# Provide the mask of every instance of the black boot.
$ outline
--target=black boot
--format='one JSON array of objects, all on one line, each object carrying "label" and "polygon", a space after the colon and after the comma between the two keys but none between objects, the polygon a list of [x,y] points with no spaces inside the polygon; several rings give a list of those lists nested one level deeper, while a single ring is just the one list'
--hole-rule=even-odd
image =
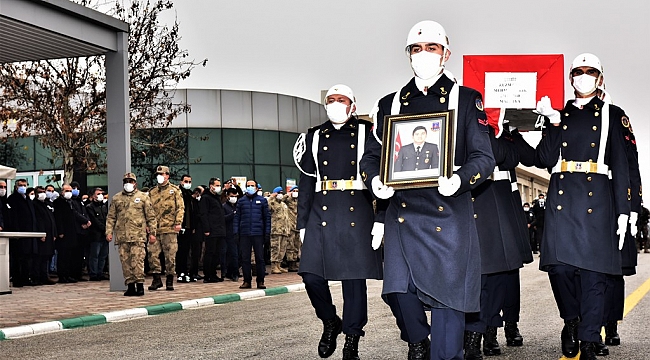
[{"label": "black boot", "polygon": [[174,289],[173,283],[174,281],[174,275],[167,275],[166,278],[166,290],[169,291],[173,291]]},{"label": "black boot", "polygon": [[134,282],[127,285],[127,289],[124,293],[124,296],[135,296],[137,295]]},{"label": "black boot", "polygon": [[608,346],[603,343],[601,338],[601,340],[598,342],[594,343],[595,353],[598,356],[605,356],[609,355],[609,351]]},{"label": "black boot", "polygon": [[577,336],[578,325],[580,321],[579,318],[577,318],[570,320],[565,320],[565,325],[562,330],[561,336],[562,350],[562,354],[568,358],[573,358],[578,354],[579,350],[579,342]]},{"label": "black boot", "polygon": [[596,360],[597,358],[595,352],[595,343],[591,342],[582,342],[580,345],[580,360]]},{"label": "black boot", "polygon": [[428,360],[430,357],[430,339],[426,338],[418,343],[408,343],[409,350],[408,355],[408,360]]},{"label": "black boot", "polygon": [[152,284],[147,288],[152,291],[162,287],[163,285],[162,283],[160,274],[153,274],[153,279]]},{"label": "black boot", "polygon": [[620,339],[619,335],[617,331],[617,321],[608,321],[605,326],[605,331],[606,335],[605,340],[605,344],[608,345],[616,346],[620,345]]},{"label": "black boot", "polygon": [[523,338],[520,333],[516,322],[512,322],[506,321],[505,323],[504,330],[507,343],[507,346],[523,346]]},{"label": "black boot", "polygon": [[478,332],[470,331],[464,331],[464,345],[465,355],[464,360],[482,360],[483,358],[480,347],[481,343],[481,338],[482,334]]},{"label": "black boot", "polygon": [[485,333],[483,343],[483,354],[487,356],[491,356],[500,355],[501,353],[500,347],[497,340],[497,328],[495,327],[488,326]]},{"label": "black boot", "polygon": [[342,320],[337,316],[333,319],[323,321],[323,332],[320,340],[318,346],[318,353],[321,358],[326,358],[332,355],[336,348],[336,340],[337,336],[341,333],[342,329]]},{"label": "black boot", "polygon": [[144,284],[142,283],[136,283],[136,296],[144,296]]},{"label": "black boot", "polygon": [[361,335],[346,335],[345,342],[343,349],[343,355],[342,360],[360,360],[358,353],[358,343]]}]

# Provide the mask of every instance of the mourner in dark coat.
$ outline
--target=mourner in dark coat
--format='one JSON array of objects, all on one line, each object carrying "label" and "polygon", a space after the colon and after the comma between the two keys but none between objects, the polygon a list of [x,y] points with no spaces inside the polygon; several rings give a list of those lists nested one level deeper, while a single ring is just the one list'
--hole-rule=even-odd
[{"label": "mourner in dark coat", "polygon": [[236,205],[238,198],[238,194],[236,188],[230,188],[225,191],[226,193],[225,201],[223,204],[224,216],[226,231],[226,246],[227,268],[226,277],[232,281],[237,283],[239,276],[239,248],[237,239],[233,233],[233,223],[236,211]]},{"label": "mourner in dark coat", "polygon": [[58,237],[55,243],[57,252],[57,274],[59,278],[59,283],[73,283],[79,280],[74,277],[77,270],[72,268],[80,265],[74,258],[74,254],[78,251],[78,247],[83,246],[78,241],[79,233],[78,228],[88,223],[88,218],[82,214],[78,212],[72,196],[72,186],[65,184],[62,188],[62,195],[54,201],[55,215],[57,226]]},{"label": "mourner in dark coat", "polygon": [[438,145],[423,141],[426,139],[427,129],[423,126],[417,126],[413,131],[413,143],[406,145],[400,148],[398,153],[398,157],[395,163],[394,171],[411,171],[425,169],[434,169],[438,168],[439,158],[439,152]]},{"label": "mourner in dark coat", "polygon": [[95,188],[89,202],[86,206],[86,212],[91,222],[91,226],[89,229],[89,253],[88,258],[89,280],[94,281],[99,281],[104,279],[103,272],[104,267],[109,251],[109,245],[105,238],[106,226],[106,222],[108,211],[108,207],[104,201],[103,189],[99,188]]},{"label": "mourner in dark coat", "polygon": [[[351,89],[344,85],[335,85],[329,89],[326,95],[326,110],[330,120],[312,128],[298,139],[297,146],[305,150],[300,159],[296,159],[302,172],[299,184],[301,194],[298,198],[297,227],[303,239],[299,272],[317,316],[324,324],[324,330],[318,349],[320,357],[329,356],[336,347],[336,337],[342,331],[346,336],[344,359],[353,358],[357,352],[359,338],[364,335],[364,327],[367,322],[367,308],[366,279],[382,279],[381,253],[373,249],[373,229],[374,217],[371,194],[361,179],[359,163],[362,156],[365,142],[372,138],[371,131],[372,124],[354,116],[355,100]],[[343,296],[343,320],[338,317],[328,285],[327,280],[341,280]]]},{"label": "mourner in dark coat", "polygon": [[[465,313],[479,311],[481,268],[479,241],[475,222],[470,190],[481,184],[493,171],[495,164],[488,134],[488,123],[483,108],[481,95],[477,91],[456,84],[452,75],[444,69],[444,63],[450,56],[449,44],[444,28],[434,21],[423,21],[412,27],[407,39],[407,50],[416,76],[401,89],[380,99],[374,116],[376,136],[366,143],[366,150],[361,164],[364,178],[377,197],[390,200],[385,216],[385,244],[383,298],[390,306],[401,332],[401,338],[409,344],[409,359],[428,359],[430,334],[431,358],[462,359]],[[393,191],[382,184],[379,177],[385,115],[430,113],[454,109],[452,120],[455,124],[454,174],[450,177],[440,176],[438,189],[424,188]],[[431,327],[425,312],[425,308],[431,308]]]},{"label": "mourner in dark coat", "polygon": [[[224,280],[226,269],[225,259],[226,255],[225,240],[226,232],[224,214],[219,192],[221,191],[220,179],[214,178],[210,179],[209,188],[203,193],[200,203],[200,212],[202,227],[204,233],[205,239],[204,272],[204,282],[208,283],[213,282],[220,282]],[[221,277],[217,276],[217,263],[221,264]]]},{"label": "mourner in dark coat", "polygon": [[[618,107],[604,102],[597,96],[603,78],[602,67],[597,57],[591,54],[581,54],[573,61],[570,73],[571,82],[575,90],[576,99],[568,102],[561,112],[552,109],[548,100],[546,104],[544,98],[538,103],[537,112],[551,120],[545,129],[545,134],[536,149],[542,167],[552,168],[545,214],[545,225],[541,250],[540,269],[548,272],[561,317],[565,320],[565,327],[562,332],[562,348],[564,356],[573,357],[580,350],[582,358],[595,359],[596,346],[601,342],[600,331],[604,315],[606,280],[606,275],[618,275],[622,274],[620,249],[623,245],[630,211],[630,177],[624,136],[630,122],[624,111]],[[581,293],[589,296],[577,297]]]},{"label": "mourner in dark coat", "polygon": [[178,250],[176,254],[176,272],[178,275],[178,282],[187,282],[196,279],[191,279],[189,272],[189,267],[188,260],[195,235],[196,227],[198,220],[198,201],[193,197],[192,184],[192,179],[189,175],[185,174],[181,176],[181,181],[179,185],[184,203],[184,214],[182,224],[182,228],[177,237],[178,243]]},{"label": "mourner in dark coat", "polygon": [[53,207],[46,197],[45,188],[41,186],[35,187],[36,199],[33,203],[35,212],[36,222],[36,231],[46,233],[45,237],[38,239],[38,249],[37,253],[33,258],[33,263],[32,267],[35,280],[46,285],[52,285],[56,283],[50,280],[48,274],[48,261],[54,254],[54,249],[57,233],[56,224]]},{"label": "mourner in dark coat", "polygon": [[[27,181],[24,179],[19,179],[15,181],[14,192],[8,197],[7,202],[11,222],[8,225],[8,231],[25,232],[34,232],[36,229],[36,222],[35,213],[32,201],[27,197]],[[37,238],[10,239],[10,247],[11,265],[14,287],[38,283],[37,279],[30,279],[31,261],[33,255],[38,253]]]}]

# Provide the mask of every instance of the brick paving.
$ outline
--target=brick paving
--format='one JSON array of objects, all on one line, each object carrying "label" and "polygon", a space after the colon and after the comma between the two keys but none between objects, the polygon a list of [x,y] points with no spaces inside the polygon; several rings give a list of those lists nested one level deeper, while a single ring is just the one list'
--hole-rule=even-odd
[{"label": "brick paving", "polygon": [[[145,295],[141,297],[125,297],[122,292],[109,292],[109,281],[93,282],[80,282],[73,284],[58,284],[51,286],[43,286],[15,288],[11,288],[12,294],[0,295],[0,328],[10,327],[44,322],[146,306],[241,292],[247,291],[238,288],[243,279],[236,283],[229,280],[219,283],[204,283],[200,280],[192,283],[174,283],[175,291],[167,291],[163,288],[151,292],[147,288],[152,279],[149,275],[145,282]],[[302,283],[301,277],[296,273],[270,274],[270,266],[266,268],[269,274],[265,278],[265,285],[269,288]],[[253,277],[253,290],[255,290],[255,277]]]}]

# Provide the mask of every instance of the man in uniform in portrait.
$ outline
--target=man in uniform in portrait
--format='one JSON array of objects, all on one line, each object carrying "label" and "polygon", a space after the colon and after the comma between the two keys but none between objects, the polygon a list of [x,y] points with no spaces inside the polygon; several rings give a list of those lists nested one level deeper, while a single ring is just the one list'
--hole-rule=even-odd
[{"label": "man in uniform in portrait", "polygon": [[438,145],[431,143],[425,141],[427,136],[427,129],[423,126],[416,126],[412,133],[413,143],[401,147],[398,153],[398,157],[395,163],[394,171],[410,171],[426,169],[434,169],[438,168],[439,156],[439,152]]}]

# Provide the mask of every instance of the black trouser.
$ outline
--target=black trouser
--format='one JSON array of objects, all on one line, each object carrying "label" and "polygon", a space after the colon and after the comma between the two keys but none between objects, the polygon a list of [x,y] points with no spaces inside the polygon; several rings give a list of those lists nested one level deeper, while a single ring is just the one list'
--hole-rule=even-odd
[{"label": "black trouser", "polygon": [[59,247],[57,250],[58,253],[57,258],[57,273],[59,280],[68,278],[72,277],[72,264],[73,248],[69,247]]},{"label": "black trouser", "polygon": [[535,232],[536,233],[534,229],[530,227],[529,232],[529,240],[531,248],[533,252],[538,252],[539,246],[539,242],[538,244]]},{"label": "black trouser", "polygon": [[[80,241],[78,245],[72,248],[70,268],[72,278],[78,279],[82,278],[82,274],[84,263],[84,259],[85,241]],[[80,240],[82,239],[80,236]]]},{"label": "black trouser", "polygon": [[[204,264],[204,274],[206,278],[211,279],[217,278],[217,264],[221,261],[221,257],[225,258],[225,241],[224,237],[205,237],[205,252],[203,264]],[[226,267],[222,266],[221,274],[224,278],[225,268]]]},{"label": "black trouser", "polygon": [[32,281],[45,282],[49,281],[48,270],[48,261],[52,256],[36,254],[32,256],[31,273]]},{"label": "black trouser", "polygon": [[190,275],[198,275],[199,269],[199,263],[201,256],[203,247],[203,243],[204,235],[198,231],[191,237],[190,248],[191,254]]},{"label": "black trouser", "polygon": [[[31,255],[25,255],[20,248],[15,251],[10,251],[10,257],[11,259],[10,264],[12,280],[14,286],[20,286],[25,285],[29,283],[30,273],[30,267]],[[25,241],[29,241],[26,238]]]},{"label": "black trouser", "polygon": [[625,296],[625,281],[623,275],[607,275],[607,279],[606,283],[607,285],[605,293],[606,301],[604,318],[603,322],[623,320]]},{"label": "black trouser", "polygon": [[521,304],[520,289],[520,269],[515,269],[505,273],[506,278],[505,281],[505,297],[502,312],[502,317],[503,321],[512,322],[519,322]]},{"label": "black trouser", "polygon": [[238,243],[236,237],[231,235],[231,236],[226,238],[226,248],[227,268],[226,277],[233,277],[238,276],[239,272],[239,248]]},{"label": "black trouser", "polygon": [[182,235],[180,232],[177,236],[177,240],[178,248],[176,255],[176,272],[180,277],[180,274],[188,275],[188,259],[193,235],[190,229],[185,229],[185,231]]},{"label": "black trouser", "polygon": [[242,267],[244,282],[251,283],[252,279],[251,266],[251,251],[254,251],[255,255],[256,268],[257,276],[256,281],[259,283],[264,282],[265,270],[264,251],[263,246],[264,242],[264,238],[262,235],[254,236],[242,236],[240,238],[240,245],[242,261]]},{"label": "black trouser", "polygon": [[[365,279],[355,279],[353,280],[342,280],[343,307],[342,320],[342,330],[344,334],[365,336],[363,329],[367,322],[367,288]],[[322,320],[331,320],[337,316],[335,304],[333,304],[330,289],[327,280],[317,275],[309,273],[302,273],[303,281],[305,284],[305,289],[318,318]]]}]

